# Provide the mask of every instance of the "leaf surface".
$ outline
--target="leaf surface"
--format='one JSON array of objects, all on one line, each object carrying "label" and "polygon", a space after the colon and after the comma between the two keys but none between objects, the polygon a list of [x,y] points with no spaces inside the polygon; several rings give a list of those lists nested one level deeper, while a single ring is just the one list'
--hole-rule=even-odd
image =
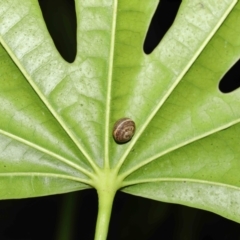
[{"label": "leaf surface", "polygon": [[[240,108],[239,104],[240,98],[239,89],[226,95],[219,91],[218,86],[220,80],[232,65],[238,60],[240,55],[238,27],[239,23],[239,3],[238,3],[187,73],[156,115],[134,148],[128,157],[122,169],[124,175],[127,176],[126,185],[134,185],[124,189],[124,191],[134,194],[164,201],[179,203],[204,209],[215,212],[240,223],[240,208],[239,195],[240,179],[239,175],[240,167],[239,135],[240,127]],[[144,147],[150,151],[138,151]]]},{"label": "leaf surface", "polygon": [[[77,56],[72,64],[65,62],[57,51],[46,27],[37,1],[29,0],[20,0],[16,3],[9,0],[0,0],[0,40],[3,47],[0,51],[0,150],[0,178],[2,182],[0,192],[0,198],[15,198],[46,195],[100,186],[101,181],[105,182],[110,171],[115,177],[117,188],[130,193],[163,201],[175,202],[210,210],[236,221],[240,221],[239,214],[234,210],[240,203],[238,196],[240,179],[232,174],[239,171],[239,155],[237,134],[239,129],[240,110],[238,105],[239,91],[224,95],[218,89],[218,81],[239,58],[239,35],[236,30],[239,23],[239,2],[225,21],[225,19],[237,1],[232,0],[187,0],[183,1],[173,25],[156,49],[149,56],[143,53],[143,43],[151,18],[158,1],[140,1],[80,0],[75,2],[77,18]],[[118,145],[112,138],[113,123],[121,117],[129,117],[135,121],[137,128],[133,138],[128,144]]]}]

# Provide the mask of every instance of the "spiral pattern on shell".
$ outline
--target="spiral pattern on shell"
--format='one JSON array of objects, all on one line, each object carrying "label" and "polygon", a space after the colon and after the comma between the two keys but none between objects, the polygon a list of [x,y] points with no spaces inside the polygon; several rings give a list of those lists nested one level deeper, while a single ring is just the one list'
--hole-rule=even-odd
[{"label": "spiral pattern on shell", "polygon": [[135,130],[135,125],[134,121],[133,121],[129,118],[120,118],[114,125],[113,132],[113,136],[114,140],[118,143],[125,143],[129,141],[130,141],[134,134]]}]

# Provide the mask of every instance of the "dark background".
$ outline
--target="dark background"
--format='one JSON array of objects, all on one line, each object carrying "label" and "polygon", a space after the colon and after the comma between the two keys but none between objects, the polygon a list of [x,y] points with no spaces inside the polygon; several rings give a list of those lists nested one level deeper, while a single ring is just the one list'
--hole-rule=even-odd
[{"label": "dark background", "polygon": [[[175,204],[168,204],[138,197],[118,192],[115,199],[109,231],[109,240],[130,240],[134,239],[143,240],[156,240],[160,239],[175,240],[240,240],[240,225],[217,215],[212,213]],[[0,240],[23,240],[52,239],[56,240],[65,239],[75,239],[92,240],[94,236],[97,212],[97,196],[95,190],[86,190],[78,192],[38,198],[0,201]],[[76,54],[76,20],[74,4],[74,0],[39,0],[48,29],[54,41],[57,48],[65,60],[69,62],[73,62]],[[176,15],[181,0],[162,0],[157,9],[151,23],[143,48],[146,54],[150,53],[154,49],[171,25]],[[240,86],[239,62],[233,66],[233,67],[224,77],[220,84],[220,90],[225,93],[230,92]],[[68,234],[65,238],[64,234]]]}]

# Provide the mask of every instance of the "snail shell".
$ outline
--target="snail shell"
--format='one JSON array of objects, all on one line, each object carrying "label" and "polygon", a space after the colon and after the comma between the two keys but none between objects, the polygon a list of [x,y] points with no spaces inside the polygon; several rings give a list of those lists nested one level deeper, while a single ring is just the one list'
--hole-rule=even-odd
[{"label": "snail shell", "polygon": [[133,137],[135,130],[135,125],[134,121],[133,121],[129,118],[121,118],[123,119],[119,119],[114,125],[113,132],[113,136],[114,140],[118,143],[125,143],[129,141]]}]

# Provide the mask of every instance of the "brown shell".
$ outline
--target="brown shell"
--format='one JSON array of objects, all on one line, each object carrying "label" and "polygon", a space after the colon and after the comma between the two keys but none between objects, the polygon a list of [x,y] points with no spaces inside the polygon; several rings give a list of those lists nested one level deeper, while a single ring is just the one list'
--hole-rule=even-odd
[{"label": "brown shell", "polygon": [[134,121],[133,121],[129,118],[121,118],[123,119],[119,119],[114,125],[113,132],[113,136],[114,140],[118,143],[125,143],[129,141],[130,141],[134,134],[135,130],[135,125]]}]

